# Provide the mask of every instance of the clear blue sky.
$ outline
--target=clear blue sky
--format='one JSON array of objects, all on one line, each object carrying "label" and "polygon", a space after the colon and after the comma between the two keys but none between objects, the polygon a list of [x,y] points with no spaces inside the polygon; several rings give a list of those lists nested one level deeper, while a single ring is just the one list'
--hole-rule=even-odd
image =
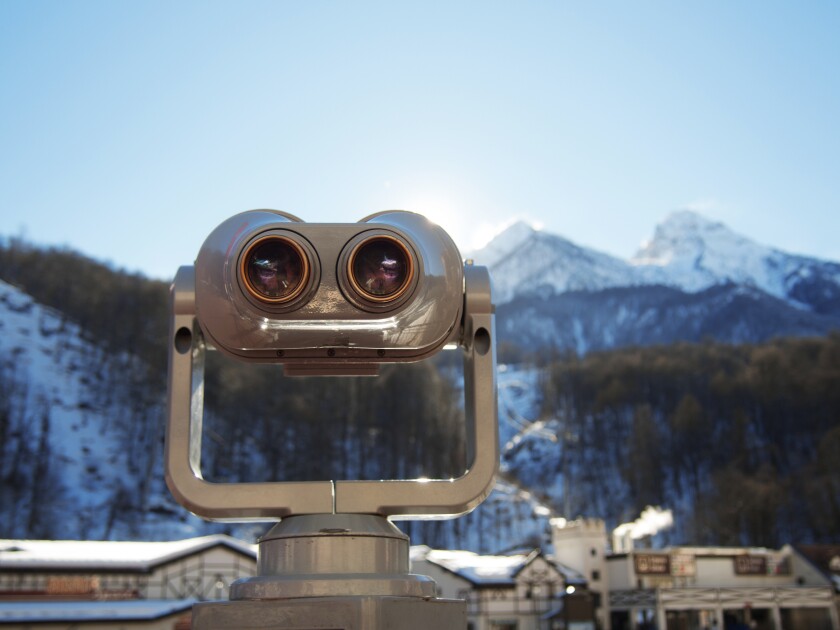
[{"label": "clear blue sky", "polygon": [[790,251],[840,260],[840,3],[751,1],[639,2],[152,2],[1,0],[0,5],[0,235],[22,235],[39,244],[65,244],[115,265],[164,279],[193,260],[204,237],[229,214],[260,206],[286,210],[310,221],[353,221],[382,208],[404,208],[426,213],[447,228],[466,250],[513,218],[527,218],[573,240],[619,256],[629,257],[663,217],[677,208],[692,207],[760,241]]}]

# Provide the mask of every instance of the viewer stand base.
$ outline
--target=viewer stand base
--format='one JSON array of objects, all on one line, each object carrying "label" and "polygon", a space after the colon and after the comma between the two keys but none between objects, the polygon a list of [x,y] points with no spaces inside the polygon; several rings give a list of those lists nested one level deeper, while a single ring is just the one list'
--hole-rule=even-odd
[{"label": "viewer stand base", "polygon": [[196,604],[193,610],[193,628],[198,630],[245,629],[314,630],[464,630],[467,626],[465,601],[437,599],[435,582],[428,577],[409,573],[409,538],[383,516],[352,514],[297,515],[283,520],[259,541],[258,576],[235,582],[231,587],[231,601]]}]

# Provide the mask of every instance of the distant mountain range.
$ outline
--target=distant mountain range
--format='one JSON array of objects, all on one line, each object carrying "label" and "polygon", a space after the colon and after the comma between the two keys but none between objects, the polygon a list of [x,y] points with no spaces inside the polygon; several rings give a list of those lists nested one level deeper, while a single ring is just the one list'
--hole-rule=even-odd
[{"label": "distant mountain range", "polygon": [[498,311],[500,338],[527,348],[543,347],[548,344],[581,352],[631,345],[693,341],[709,338],[731,342],[755,342],[778,336],[822,335],[840,327],[840,263],[786,253],[760,244],[692,211],[673,212],[658,226],[652,239],[631,259],[625,260],[576,244],[560,236],[537,230],[522,222],[515,224],[470,256],[490,269]]},{"label": "distant mountain range", "polygon": [[[163,339],[153,324],[165,310],[165,295],[120,272],[83,265],[70,274],[103,316],[95,320],[84,309],[69,310],[66,284],[50,284],[72,262],[61,252],[23,249],[0,267],[0,272],[29,271],[29,290],[0,281],[0,529],[6,537],[171,538],[223,531],[251,539],[263,530],[261,524],[228,525],[203,523],[176,504],[163,484],[161,437],[165,415],[164,356],[153,351]],[[495,286],[500,339],[529,349],[568,348],[583,354],[593,350],[711,338],[731,342],[758,341],[785,335],[821,335],[840,326],[840,264],[789,254],[757,244],[695,214],[682,212],[670,216],[657,228],[653,239],[629,261],[578,246],[561,237],[517,223],[471,257],[490,267]],[[541,384],[548,370],[503,364],[498,373],[503,480],[484,504],[466,518],[442,523],[405,525],[413,541],[493,552],[516,545],[541,543],[550,515],[598,515],[615,523],[631,518],[644,506],[625,473],[632,470],[626,444],[644,445],[644,440],[633,441],[634,423],[655,422],[664,444],[671,444],[673,415],[679,405],[654,400],[647,406],[616,407],[607,433],[568,425],[574,418],[595,418],[587,409],[546,411]],[[807,414],[789,420],[788,407],[747,405],[735,417],[758,408],[749,444],[766,444],[755,452],[772,454],[776,433],[761,426],[774,421],[799,428],[818,421],[833,427],[831,401],[832,347],[790,365],[823,365],[827,375],[808,391]],[[683,458],[642,457],[662,469],[649,479],[667,479],[654,503],[673,508],[683,523],[692,522],[694,506],[684,488]],[[790,455],[835,452],[822,425],[804,429]],[[605,356],[590,354],[578,363],[591,362],[585,376],[600,386],[616,362],[628,365],[627,352]],[[779,469],[779,482],[812,474],[797,462]],[[108,330],[131,330],[132,350]],[[768,345],[771,360],[788,349]],[[662,348],[647,356],[674,356],[671,348]],[[688,376],[704,369],[702,361],[687,367]],[[138,295],[150,294],[145,306],[133,306]],[[242,456],[245,470],[263,465]],[[679,541],[689,529],[677,527],[671,534]],[[801,390],[788,385],[788,403]],[[596,441],[615,432],[622,439]],[[252,441],[239,451],[255,450]],[[109,290],[92,295],[98,285]],[[798,371],[785,368],[786,377]]]}]

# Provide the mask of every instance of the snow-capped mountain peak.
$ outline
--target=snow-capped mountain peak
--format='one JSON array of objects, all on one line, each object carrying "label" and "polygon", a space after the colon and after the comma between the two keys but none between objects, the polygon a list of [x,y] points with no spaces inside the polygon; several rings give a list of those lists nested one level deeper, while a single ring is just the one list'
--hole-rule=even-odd
[{"label": "snow-capped mountain peak", "polygon": [[486,247],[475,253],[475,261],[490,268],[494,286],[494,299],[499,303],[509,301],[516,295],[523,293],[547,295],[573,290],[597,290],[606,286],[620,286],[632,283],[632,269],[628,263],[604,253],[578,245],[560,236],[536,229],[519,221],[492,240]]},{"label": "snow-capped mountain peak", "polygon": [[688,291],[699,291],[714,285],[729,282],[757,287],[774,296],[783,297],[785,293],[784,276],[779,273],[785,255],[769,247],[761,245],[731,230],[722,223],[710,220],[694,212],[685,210],[670,214],[663,222],[656,227],[654,237],[629,261],[641,271],[649,283],[660,283],[679,287]]},{"label": "snow-capped mountain peak", "polygon": [[820,312],[832,311],[840,302],[840,264],[789,254],[756,242],[732,230],[722,223],[710,220],[693,211],[683,210],[672,213],[656,227],[653,238],[630,260],[623,260],[573,243],[565,238],[535,229],[521,222],[515,224],[473,255],[476,262],[490,267],[497,303],[504,303],[519,295],[554,295],[575,290],[596,291],[614,287],[663,285],[694,293],[719,285],[734,284],[756,289],[794,305]]},{"label": "snow-capped mountain peak", "polygon": [[[518,220],[513,223],[497,234],[480,250],[482,260],[482,264],[490,266],[495,264],[514,250],[534,236],[539,230],[531,224],[522,220]],[[465,257],[470,258],[474,257],[476,252],[471,252]]]},{"label": "snow-capped mountain peak", "polygon": [[683,210],[669,214],[655,229],[654,237],[639,250],[630,262],[636,265],[650,265],[665,266],[685,260],[695,260],[710,250],[717,252],[724,249],[738,249],[744,247],[760,247],[748,239],[733,232],[722,223],[712,221],[693,211]]}]

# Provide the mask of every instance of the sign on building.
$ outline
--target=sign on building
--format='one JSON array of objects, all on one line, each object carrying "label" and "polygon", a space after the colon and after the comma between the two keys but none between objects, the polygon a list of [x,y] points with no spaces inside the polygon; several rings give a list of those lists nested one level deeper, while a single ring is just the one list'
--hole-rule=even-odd
[{"label": "sign on building", "polygon": [[670,555],[664,554],[634,554],[634,567],[637,575],[671,575]]},{"label": "sign on building", "polygon": [[767,575],[767,557],[747,554],[742,554],[734,557],[734,571],[736,575]]}]

